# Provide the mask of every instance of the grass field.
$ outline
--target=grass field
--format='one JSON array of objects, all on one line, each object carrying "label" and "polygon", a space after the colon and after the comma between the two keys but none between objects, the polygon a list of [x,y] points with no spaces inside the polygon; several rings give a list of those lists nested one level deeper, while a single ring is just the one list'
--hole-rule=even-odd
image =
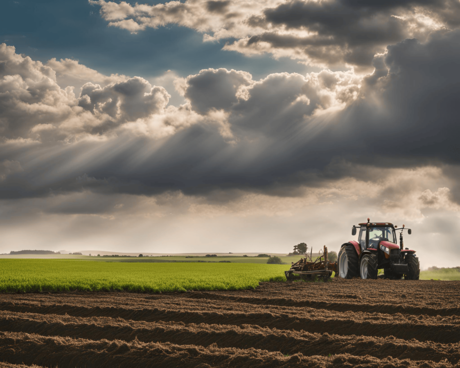
[{"label": "grass field", "polygon": [[[161,263],[144,261],[140,262],[125,262],[119,258],[117,263],[114,259],[104,258],[105,262],[101,260],[97,262],[87,261],[83,259],[78,260],[60,259],[0,259],[0,292],[37,292],[72,291],[121,291],[144,292],[168,292],[194,290],[239,290],[255,288],[261,281],[285,281],[284,272],[290,267],[290,263],[282,265],[272,265],[253,263],[201,263],[193,262],[183,263],[179,262]],[[460,280],[460,273],[458,269],[438,269],[421,272],[420,279],[425,280]],[[241,258],[245,261],[251,261],[245,257],[232,257]],[[260,258],[265,262],[267,258]]]},{"label": "grass field", "polygon": [[[83,260],[103,262],[139,262],[143,263],[148,262],[152,263],[153,262],[163,263],[170,262],[206,262],[247,263],[267,264],[268,257],[264,257],[250,256],[246,257],[238,256],[220,256],[215,257],[197,256],[166,256],[144,257],[122,257],[124,256],[113,257],[69,255],[52,254],[50,255],[0,255],[0,261],[3,259],[64,259],[75,260],[79,259]],[[290,264],[299,260],[302,256],[279,256],[284,264]]]},{"label": "grass field", "polygon": [[227,263],[135,263],[113,262],[90,262],[82,260],[43,260],[19,259],[7,260],[1,259],[0,264],[0,292],[23,292],[84,291],[121,291],[146,292],[165,292],[195,290],[238,290],[256,288],[261,281],[284,280],[284,270],[289,269],[288,265],[245,264]]},{"label": "grass field", "polygon": [[441,280],[448,281],[446,280],[455,281],[460,281],[460,269],[458,268],[439,268],[435,270],[432,270],[422,271],[420,275],[420,279],[425,280]]}]

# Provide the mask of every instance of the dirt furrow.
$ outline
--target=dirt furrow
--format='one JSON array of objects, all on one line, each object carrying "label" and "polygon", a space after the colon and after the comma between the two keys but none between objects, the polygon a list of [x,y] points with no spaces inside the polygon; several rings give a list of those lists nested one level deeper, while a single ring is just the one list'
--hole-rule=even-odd
[{"label": "dirt furrow", "polygon": [[251,348],[264,349],[270,351],[280,351],[283,355],[301,353],[306,356],[317,355],[342,354],[361,355],[364,353],[382,359],[389,356],[401,359],[442,361],[446,359],[453,364],[460,360],[460,344],[440,344],[431,342],[407,341],[395,338],[389,339],[371,337],[351,336],[343,336],[264,328],[248,325],[241,327],[220,325],[196,324],[179,324],[158,322],[154,323],[127,321],[121,319],[103,318],[90,318],[22,313],[0,312],[0,330],[14,332],[33,332],[45,336],[57,336],[98,340],[102,339],[132,341],[136,339],[145,342],[168,342],[176,344],[190,344],[208,346],[215,344],[219,347],[231,347],[243,349]]},{"label": "dirt furrow", "polygon": [[186,367],[301,367],[309,366],[320,367],[354,366],[393,367],[454,367],[448,362],[416,361],[387,358],[382,360],[368,356],[360,357],[346,354],[334,355],[329,357],[317,356],[305,356],[301,354],[296,354],[288,357],[278,352],[269,352],[264,350],[252,349],[220,348],[212,346],[206,348],[192,345],[180,345],[156,343],[144,343],[136,340],[131,342],[102,340],[98,341],[57,337],[45,337],[41,335],[9,332],[0,332],[0,348],[4,361],[15,364],[38,364],[63,368],[70,367],[123,367],[144,366],[167,367],[177,366]]},{"label": "dirt furrow", "polygon": [[[85,298],[77,299],[73,298],[70,305],[69,301],[59,298],[38,302],[29,300],[18,300],[0,303],[0,309],[10,309],[13,304],[16,309],[22,306],[29,308],[36,308],[38,313],[42,311],[46,313],[51,308],[58,310],[61,304],[64,308],[77,307],[117,310],[131,310],[132,312],[149,310],[153,311],[164,310],[172,312],[179,312],[186,311],[190,313],[197,313],[201,312],[210,313],[216,312],[221,313],[245,314],[248,310],[248,304],[237,301],[206,299],[207,293],[201,294],[197,293],[202,296],[199,299],[179,296],[172,298],[168,297],[148,296],[139,297],[137,301],[132,299],[123,303],[112,303],[102,300],[89,300]],[[365,312],[353,313],[349,311],[341,311],[303,307],[296,307],[273,305],[261,305],[250,308],[253,313],[280,315],[285,317],[315,319],[323,320],[328,319],[349,321],[359,319],[359,323],[382,323],[401,324],[448,325],[460,327],[460,316],[437,316],[415,315],[395,313],[391,314],[387,313]]]},{"label": "dirt furrow", "polygon": [[392,336],[403,339],[416,339],[420,341],[430,341],[444,343],[456,343],[460,341],[460,326],[451,324],[417,323],[419,321],[398,323],[397,319],[388,321],[378,319],[362,321],[359,314],[347,318],[322,317],[318,315],[311,317],[307,315],[298,316],[272,312],[266,312],[262,309],[249,312],[220,312],[214,309],[207,311],[188,310],[184,307],[176,310],[158,308],[135,310],[124,308],[87,307],[70,305],[44,305],[40,306],[23,304],[1,303],[0,310],[48,314],[66,314],[78,317],[111,317],[150,322],[165,321],[192,323],[222,324],[239,326],[247,324],[280,329],[304,330],[313,333],[329,333],[341,335],[359,335],[379,337]]},{"label": "dirt furrow", "polygon": [[43,368],[39,366],[38,366],[34,364],[33,365],[15,364],[3,362],[0,361],[0,368]]},{"label": "dirt furrow", "polygon": [[279,306],[301,308],[307,308],[322,309],[330,311],[345,312],[361,312],[370,313],[393,314],[397,313],[415,315],[440,316],[456,316],[460,315],[460,307],[439,309],[441,308],[414,307],[409,305],[395,306],[390,303],[375,303],[373,304],[361,302],[359,298],[353,298],[359,300],[353,303],[325,301],[305,300],[300,300],[291,298],[258,297],[240,296],[207,292],[198,292],[189,294],[188,298],[233,302],[250,304],[254,305],[271,306]]}]

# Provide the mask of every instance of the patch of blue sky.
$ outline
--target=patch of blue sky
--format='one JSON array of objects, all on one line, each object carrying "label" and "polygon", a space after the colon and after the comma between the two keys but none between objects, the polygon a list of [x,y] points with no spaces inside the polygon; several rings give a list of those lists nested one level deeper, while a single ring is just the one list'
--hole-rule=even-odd
[{"label": "patch of blue sky", "polygon": [[[54,57],[58,59],[67,58],[79,60],[83,64],[105,74],[119,73],[131,76],[138,75],[148,78],[161,75],[170,69],[180,76],[185,76],[198,73],[201,69],[212,68],[223,68],[249,71],[255,79],[259,79],[273,72],[295,72],[303,74],[312,69],[295,61],[284,58],[277,61],[268,55],[253,57],[247,57],[235,52],[221,50],[225,43],[233,40],[225,40],[218,42],[203,42],[203,35],[193,30],[173,25],[156,29],[149,28],[136,34],[110,26],[99,14],[99,7],[91,5],[85,0],[3,0],[0,4],[0,41],[16,47],[17,52],[26,54],[37,60],[45,62]],[[156,0],[143,2],[150,4],[161,3]],[[134,4],[136,1],[127,1]]]}]

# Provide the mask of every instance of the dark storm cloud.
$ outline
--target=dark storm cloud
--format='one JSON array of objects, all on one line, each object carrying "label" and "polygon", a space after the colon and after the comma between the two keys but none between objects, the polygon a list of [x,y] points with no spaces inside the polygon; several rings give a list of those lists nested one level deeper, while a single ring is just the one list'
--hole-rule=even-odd
[{"label": "dark storm cloud", "polygon": [[206,4],[207,10],[211,12],[219,13],[223,13],[228,7],[230,3],[230,1],[208,1]]},{"label": "dark storm cloud", "polygon": [[252,79],[249,73],[238,72],[234,70],[229,71],[225,69],[202,71],[199,75],[193,76],[187,78],[187,87],[185,97],[189,99],[194,110],[205,115],[211,109],[221,109],[228,110],[233,104],[237,103],[238,99],[236,95],[240,86],[245,85],[249,85]]},{"label": "dark storm cloud", "polygon": [[[388,47],[388,54],[375,57],[376,72],[363,81],[350,72],[324,72],[305,75],[285,73],[273,74],[260,81],[253,81],[246,72],[208,69],[185,80],[184,93],[190,102],[192,111],[175,109],[171,119],[177,119],[185,112],[197,116],[194,124],[185,126],[169,135],[155,138],[126,130],[114,136],[93,135],[96,139],[87,139],[77,142],[7,142],[0,147],[1,166],[0,181],[2,198],[17,198],[86,191],[109,194],[120,193],[151,195],[171,191],[207,196],[217,191],[236,190],[259,192],[276,195],[297,195],[299,186],[318,186],[348,177],[366,181],[379,179],[378,168],[417,168],[425,165],[454,166],[460,164],[458,153],[458,97],[460,93],[460,49],[460,31],[435,33],[425,45],[413,39]],[[123,96],[139,96],[150,99],[151,88],[139,80],[133,79],[105,90],[113,100],[115,92]],[[97,100],[91,89],[81,93],[95,103],[90,108],[95,117],[100,111],[109,116],[111,112],[103,111],[110,99]],[[133,119],[139,117],[129,115],[131,110],[120,108]],[[123,101],[118,99],[117,106],[123,106]]]},{"label": "dark storm cloud", "polygon": [[123,123],[149,117],[150,116],[162,112],[168,103],[170,96],[163,87],[152,87],[149,82],[140,77],[135,77],[128,80],[103,87],[89,83],[83,85],[78,104],[86,110],[90,111],[94,114],[107,114],[110,118],[105,122],[96,126],[92,132],[103,133]]},{"label": "dark storm cloud", "polygon": [[[441,7],[447,1],[437,0],[390,1],[370,1],[335,0],[331,1],[312,2],[296,1],[282,4],[275,8],[264,10],[266,21],[276,26],[284,26],[288,29],[303,29],[316,33],[307,37],[278,35],[273,33],[266,33],[252,37],[248,41],[247,46],[259,42],[268,42],[275,48],[302,48],[303,52],[312,59],[327,64],[337,64],[343,61],[353,65],[362,66],[369,66],[375,53],[380,52],[388,45],[405,39],[410,33],[407,21],[407,11],[412,11],[415,6],[429,9]],[[322,52],[317,51],[322,46]]]}]

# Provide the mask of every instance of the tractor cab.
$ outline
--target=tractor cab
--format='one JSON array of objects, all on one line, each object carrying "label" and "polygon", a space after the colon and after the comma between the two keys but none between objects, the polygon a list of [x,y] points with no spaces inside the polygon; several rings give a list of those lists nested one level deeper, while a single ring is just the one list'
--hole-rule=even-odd
[{"label": "tractor cab", "polygon": [[[367,223],[359,223],[359,229],[358,242],[362,251],[364,251],[367,249],[379,249],[380,242],[383,241],[389,242],[393,244],[397,244],[397,239],[395,229],[392,223],[369,223],[369,227]],[[352,235],[355,235],[358,227],[354,226],[352,231]]]}]

